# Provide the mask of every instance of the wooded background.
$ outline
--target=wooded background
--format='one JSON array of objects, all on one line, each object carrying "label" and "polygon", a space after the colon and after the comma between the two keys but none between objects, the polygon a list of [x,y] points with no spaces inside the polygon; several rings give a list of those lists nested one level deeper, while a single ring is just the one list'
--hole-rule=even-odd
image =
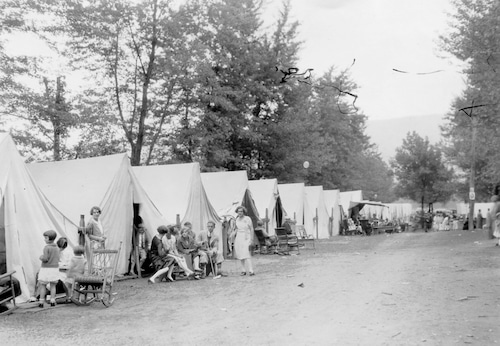
[{"label": "wooded background", "polygon": [[[260,0],[193,0],[178,2],[160,0],[114,1],[7,0],[0,3],[0,56],[0,128],[11,132],[23,154],[30,160],[62,160],[128,152],[133,166],[199,161],[203,171],[247,170],[250,179],[277,178],[281,183],[304,182],[309,185],[323,185],[324,189],[363,190],[365,198],[389,202],[401,197],[419,200],[423,194],[428,202],[466,195],[470,163],[471,118],[476,118],[479,131],[477,158],[477,195],[479,199],[488,197],[500,169],[497,110],[500,14],[496,1],[456,1],[457,12],[451,23],[449,36],[440,39],[442,49],[466,62],[467,90],[455,102],[443,128],[444,142],[433,146],[415,133],[409,133],[390,164],[383,161],[375,146],[365,132],[367,116],[356,105],[356,84],[346,70],[339,70],[334,65],[325,73],[316,76],[313,66],[298,66],[298,56],[302,42],[298,40],[299,24],[290,19],[290,2],[283,2],[279,20],[269,26],[263,25]],[[44,41],[51,54],[14,54],[7,48],[29,37]],[[474,105],[472,117],[459,109]],[[302,166],[307,160],[310,168]]]}]

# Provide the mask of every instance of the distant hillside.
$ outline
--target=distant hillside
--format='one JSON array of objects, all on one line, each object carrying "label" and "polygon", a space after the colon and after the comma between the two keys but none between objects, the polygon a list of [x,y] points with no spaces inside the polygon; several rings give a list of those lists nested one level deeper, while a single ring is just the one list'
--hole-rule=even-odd
[{"label": "distant hillside", "polygon": [[401,146],[404,139],[408,132],[415,131],[422,137],[427,137],[432,144],[438,143],[441,139],[439,127],[444,121],[442,115],[429,115],[427,116],[415,116],[392,119],[386,119],[374,120],[368,119],[366,133],[371,139],[371,143],[376,144],[383,159],[388,162],[390,158],[394,157],[396,148]]}]

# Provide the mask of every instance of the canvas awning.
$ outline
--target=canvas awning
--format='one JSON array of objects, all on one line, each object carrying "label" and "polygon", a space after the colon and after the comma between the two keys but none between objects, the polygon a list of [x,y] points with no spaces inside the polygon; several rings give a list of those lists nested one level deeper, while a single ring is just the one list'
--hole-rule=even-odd
[{"label": "canvas awning", "polygon": [[349,210],[351,210],[357,206],[360,211],[366,205],[371,205],[375,206],[386,207],[388,208],[389,207],[381,203],[373,201],[358,201],[360,202],[351,201],[349,204]]}]

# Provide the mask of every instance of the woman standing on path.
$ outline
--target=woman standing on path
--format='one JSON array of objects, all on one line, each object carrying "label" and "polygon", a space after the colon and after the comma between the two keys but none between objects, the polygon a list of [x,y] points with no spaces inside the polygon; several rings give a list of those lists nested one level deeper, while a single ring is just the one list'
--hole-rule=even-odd
[{"label": "woman standing on path", "polygon": [[246,213],[246,208],[242,206],[238,206],[236,210],[237,216],[235,220],[235,231],[234,250],[234,254],[235,258],[241,261],[242,271],[240,275],[244,276],[248,274],[251,276],[255,275],[253,269],[251,260],[250,247],[253,242],[253,226],[251,218],[245,215]]}]

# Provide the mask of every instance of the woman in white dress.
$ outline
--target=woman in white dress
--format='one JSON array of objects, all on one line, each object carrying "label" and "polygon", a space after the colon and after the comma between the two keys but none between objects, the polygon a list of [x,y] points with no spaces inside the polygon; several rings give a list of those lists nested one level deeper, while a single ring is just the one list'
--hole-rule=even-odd
[{"label": "woman in white dress", "polygon": [[251,218],[245,215],[246,213],[246,208],[240,205],[236,210],[237,216],[235,220],[235,224],[234,257],[241,261],[242,270],[241,275],[243,276],[247,274],[251,276],[255,275],[253,270],[250,251],[250,245],[253,244],[253,233],[254,235],[253,224]]}]

